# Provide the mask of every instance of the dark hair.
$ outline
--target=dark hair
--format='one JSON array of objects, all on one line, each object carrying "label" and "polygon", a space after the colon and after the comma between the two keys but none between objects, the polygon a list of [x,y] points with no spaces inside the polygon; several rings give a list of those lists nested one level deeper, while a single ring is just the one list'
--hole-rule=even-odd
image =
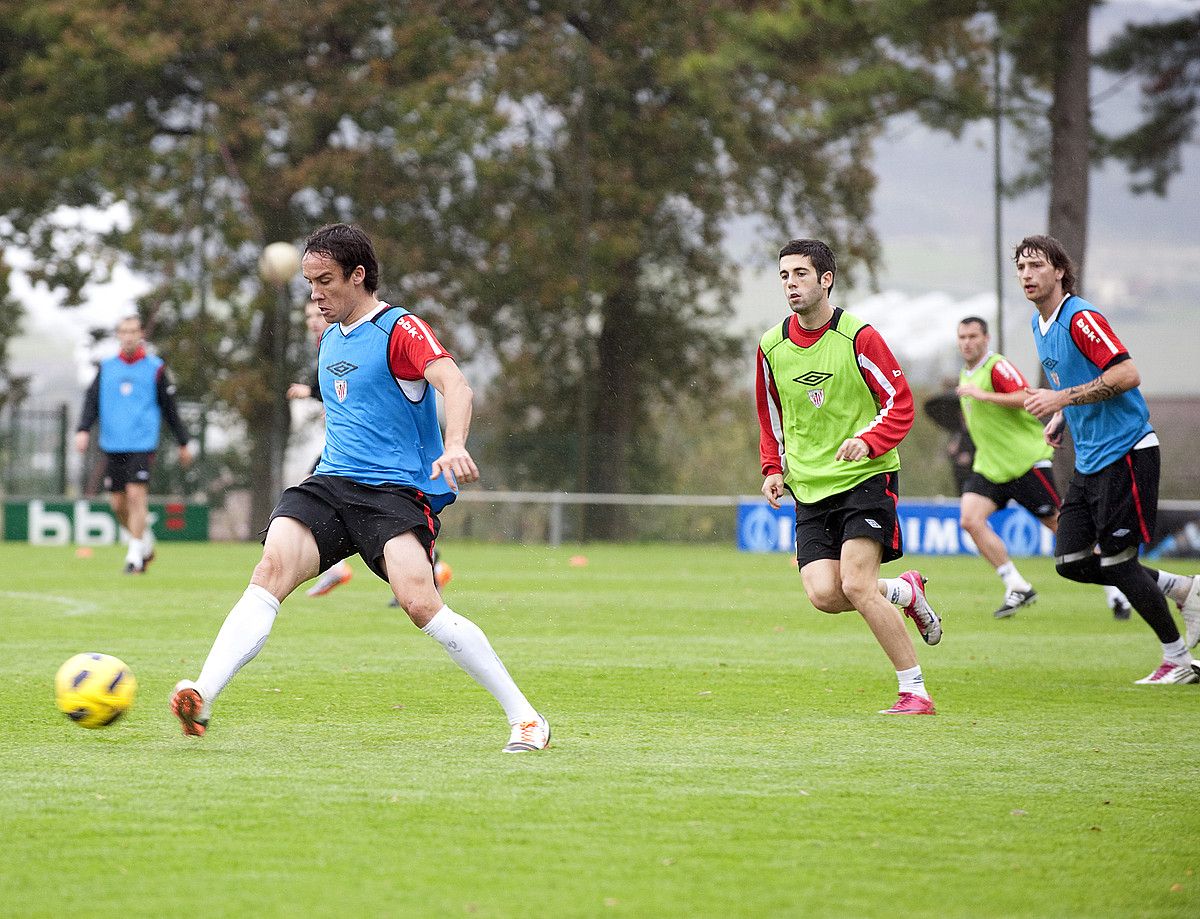
[{"label": "dark hair", "polygon": [[983,334],[988,335],[988,325],[985,319],[977,316],[969,316],[964,318],[960,321],[959,325],[973,324],[977,324],[981,327]]},{"label": "dark hair", "polygon": [[[780,251],[779,256],[780,260],[787,255],[803,255],[809,258],[818,276],[818,282],[823,275],[828,272],[833,274],[836,279],[836,260],[833,252],[827,244],[819,240],[807,239],[792,239]],[[832,280],[828,290],[832,291],[833,284]]]},{"label": "dark hair", "polygon": [[1053,267],[1063,271],[1061,282],[1064,293],[1074,294],[1077,282],[1075,267],[1072,260],[1060,242],[1052,236],[1044,235],[1033,235],[1025,238],[1016,246],[1014,253],[1014,261],[1035,252],[1039,252],[1044,255]]},{"label": "dark hair", "polygon": [[379,266],[372,242],[368,235],[357,226],[339,223],[324,226],[312,233],[305,242],[304,254],[313,253],[328,257],[339,265],[347,279],[360,264],[365,270],[364,287],[368,293],[374,293],[378,289]]}]

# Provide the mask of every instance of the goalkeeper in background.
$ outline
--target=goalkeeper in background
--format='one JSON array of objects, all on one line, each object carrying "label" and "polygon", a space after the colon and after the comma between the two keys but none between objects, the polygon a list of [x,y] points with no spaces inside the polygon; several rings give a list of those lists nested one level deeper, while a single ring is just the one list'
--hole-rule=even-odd
[{"label": "goalkeeper in background", "polygon": [[[1006,593],[1003,602],[994,612],[995,618],[1006,618],[1035,601],[1038,593],[1017,569],[1004,544],[988,523],[990,515],[1014,500],[1053,532],[1057,531],[1060,498],[1054,486],[1051,469],[1052,448],[1044,440],[1042,423],[1023,408],[1028,384],[1018,369],[1001,354],[991,351],[987,322],[972,315],[958,324],[957,345],[964,362],[957,391],[969,434],[976,447],[971,475],[963,485],[960,512],[960,524],[1003,581]],[[1104,585],[1108,604],[1116,619],[1129,620],[1132,607],[1116,587]]]}]

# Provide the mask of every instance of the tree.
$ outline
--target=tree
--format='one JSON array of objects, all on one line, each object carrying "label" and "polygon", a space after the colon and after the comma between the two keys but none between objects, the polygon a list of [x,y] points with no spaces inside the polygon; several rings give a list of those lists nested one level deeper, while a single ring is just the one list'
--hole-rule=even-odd
[{"label": "tree", "polygon": [[[1099,0],[1004,0],[988,4],[1003,29],[1003,45],[1012,62],[1006,93],[1010,103],[1005,112],[1021,130],[1028,150],[1027,170],[1010,184],[1012,194],[1049,184],[1048,232],[1060,240],[1077,264],[1081,280],[1086,262],[1089,178],[1090,168],[1110,158],[1123,162],[1134,175],[1133,191],[1164,194],[1170,177],[1180,171],[1180,148],[1193,136],[1200,74],[1200,15],[1189,14],[1168,22],[1128,26],[1097,57],[1090,54],[1090,17]],[[1128,131],[1112,137],[1096,119],[1090,73],[1094,63],[1124,79],[1141,76],[1144,121]]]},{"label": "tree", "polygon": [[[467,46],[454,32],[472,24],[447,22],[435,3],[338,0],[317,5],[284,0],[247,9],[231,0],[160,0],[131,6],[84,0],[68,4],[46,0],[0,6],[0,159],[14,167],[0,173],[1,214],[12,226],[13,243],[32,250],[40,266],[34,277],[64,291],[69,304],[118,257],[155,285],[139,305],[181,378],[181,393],[229,404],[245,422],[255,524],[264,523],[274,497],[262,472],[269,467],[273,406],[282,396],[274,363],[296,318],[280,321],[281,299],[259,282],[254,264],[264,244],[299,239],[321,221],[346,218],[389,233],[380,241],[384,265],[403,265],[388,278],[395,285],[436,261],[423,251],[439,218],[442,200],[472,179],[461,155],[498,124],[454,83],[456,58]],[[54,220],[58,207],[110,206],[119,202],[129,215],[127,226],[93,236],[63,233]]]}]

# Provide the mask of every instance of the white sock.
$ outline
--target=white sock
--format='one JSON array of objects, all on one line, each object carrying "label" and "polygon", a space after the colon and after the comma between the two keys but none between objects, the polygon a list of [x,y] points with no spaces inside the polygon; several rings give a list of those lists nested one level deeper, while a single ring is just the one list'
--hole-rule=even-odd
[{"label": "white sock", "polygon": [[1013,562],[1011,560],[996,568],[996,572],[1001,578],[1007,591],[1008,590],[1028,591],[1032,589],[1032,585],[1022,577]]},{"label": "white sock", "polygon": [[476,625],[444,605],[422,630],[441,644],[457,664],[496,699],[503,709],[510,724],[534,720],[538,715],[511,677],[491,646],[486,636]]},{"label": "white sock", "polygon": [[280,601],[264,588],[251,584],[229,613],[213,644],[195,685],[207,705],[217,697],[240,668],[254,658],[266,642],[280,606]]},{"label": "white sock", "polygon": [[1184,639],[1180,638],[1173,642],[1169,643],[1162,643],[1163,653],[1163,659],[1182,666],[1189,666],[1192,659],[1191,655],[1187,649]]},{"label": "white sock", "polygon": [[125,561],[136,566],[141,566],[144,560],[143,549],[141,540],[130,536]]},{"label": "white sock", "polygon": [[899,687],[899,692],[909,692],[928,699],[929,695],[925,687],[920,664],[909,669],[901,671],[896,671]]},{"label": "white sock", "polygon": [[1108,605],[1112,608],[1119,601],[1123,601],[1127,603],[1125,596],[1119,589],[1111,585],[1103,585],[1103,589],[1105,594]]},{"label": "white sock", "polygon": [[913,601],[913,588],[909,582],[901,578],[879,580],[881,593],[889,602],[902,608],[910,605]]},{"label": "white sock", "polygon": [[1167,597],[1174,600],[1180,605],[1184,602],[1192,585],[1192,578],[1188,576],[1182,576],[1173,574],[1160,569],[1158,575],[1158,587]]},{"label": "white sock", "polygon": [[141,539],[142,549],[144,557],[148,557],[154,553],[155,541],[151,527],[147,523]]}]

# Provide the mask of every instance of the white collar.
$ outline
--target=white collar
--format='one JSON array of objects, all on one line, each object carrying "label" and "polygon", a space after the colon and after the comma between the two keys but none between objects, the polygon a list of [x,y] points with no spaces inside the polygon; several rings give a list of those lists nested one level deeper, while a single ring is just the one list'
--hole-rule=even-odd
[{"label": "white collar", "polygon": [[1063,305],[1073,294],[1067,293],[1060,302],[1048,319],[1043,319],[1039,312],[1039,327],[1041,333],[1044,337],[1057,318]]},{"label": "white collar", "polygon": [[343,336],[347,335],[363,324],[372,320],[386,309],[390,308],[388,304],[381,301],[378,306],[374,308],[350,325],[339,323],[339,327]]},{"label": "white collar", "polygon": [[974,365],[965,367],[965,372],[969,374],[973,373],[981,367],[995,352],[988,350],[982,358]]}]

